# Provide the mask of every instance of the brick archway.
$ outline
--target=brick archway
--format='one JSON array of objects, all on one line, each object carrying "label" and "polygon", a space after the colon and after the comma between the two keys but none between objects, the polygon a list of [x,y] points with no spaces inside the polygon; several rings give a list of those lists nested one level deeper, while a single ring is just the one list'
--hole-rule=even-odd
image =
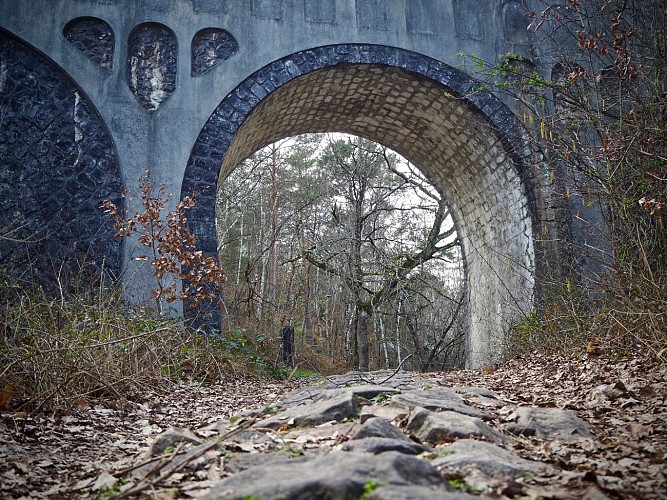
[{"label": "brick archway", "polygon": [[[182,185],[182,196],[195,192],[198,202],[188,220],[204,251],[216,254],[215,201],[218,181],[255,150],[282,138],[308,132],[338,131],[358,135],[385,144],[416,164],[448,200],[463,246],[467,285],[468,365],[475,367],[491,362],[502,352],[504,335],[513,322],[533,307],[534,271],[537,266],[534,233],[540,219],[532,179],[531,153],[522,128],[511,111],[489,92],[478,91],[475,80],[436,60],[411,52],[381,45],[345,45],[321,47],[293,54],[266,66],[247,78],[221,102],[202,129],[192,149]],[[216,321],[216,311],[199,311],[201,321]]]}]

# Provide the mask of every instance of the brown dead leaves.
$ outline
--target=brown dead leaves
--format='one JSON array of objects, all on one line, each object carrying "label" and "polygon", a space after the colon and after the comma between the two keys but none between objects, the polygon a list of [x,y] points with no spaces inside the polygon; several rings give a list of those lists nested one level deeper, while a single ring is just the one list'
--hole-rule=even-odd
[{"label": "brown dead leaves", "polygon": [[280,394],[295,387],[298,382],[279,384],[254,380],[239,380],[208,388],[186,383],[167,386],[162,394],[146,394],[144,400],[129,407],[113,409],[110,404],[93,401],[74,410],[63,413],[29,416],[25,413],[0,413],[0,498],[36,497],[83,498],[95,498],[110,491],[120,478],[119,472],[134,466],[146,452],[154,436],[171,426],[197,429],[243,411],[264,406]]},{"label": "brown dead leaves", "polygon": [[595,438],[570,442],[540,442],[534,439],[522,438],[517,449],[524,458],[544,461],[557,465],[562,471],[559,477],[550,479],[542,484],[539,477],[525,482],[545,498],[563,497],[559,490],[569,491],[566,497],[595,498],[626,498],[630,497],[663,498],[667,495],[667,418],[667,369],[665,365],[647,359],[635,357],[612,359],[601,356],[552,355],[533,353],[500,366],[494,373],[481,373],[478,379],[468,382],[485,386],[509,398],[533,405],[574,410],[578,416],[593,426]]},{"label": "brown dead leaves", "polygon": [[[558,469],[558,474],[529,476],[512,479],[494,478],[485,493],[498,498],[667,498],[667,372],[665,366],[642,358],[609,359],[603,356],[561,356],[533,353],[528,356],[495,366],[493,371],[461,371],[440,374],[442,385],[485,387],[518,404],[568,409],[592,426],[595,437],[571,441],[547,440],[531,437],[519,437],[507,445],[522,457],[550,464]],[[128,468],[133,467],[145,457],[151,441],[157,434],[172,426],[191,428],[201,440],[213,439],[230,424],[223,421],[235,414],[264,407],[279,395],[291,389],[288,385],[263,382],[239,381],[206,388],[183,384],[170,387],[161,395],[146,395],[145,401],[130,408],[114,409],[92,403],[66,415],[50,415],[39,418],[5,414],[0,422],[0,496],[16,497],[21,495],[96,497],[109,490]],[[235,469],[236,465],[217,452],[202,458],[204,466],[197,471],[180,470],[169,479],[181,498],[195,494]],[[310,430],[308,435],[286,433],[281,437],[289,446],[279,447],[282,454],[313,453],[329,448],[347,435],[347,430],[335,427]],[[241,468],[263,458],[266,447],[275,448],[276,444],[258,440],[247,447],[248,441],[228,441],[229,452],[244,442],[247,448],[234,451]],[[501,427],[511,416],[513,404],[494,410],[496,418],[490,425]]]}]

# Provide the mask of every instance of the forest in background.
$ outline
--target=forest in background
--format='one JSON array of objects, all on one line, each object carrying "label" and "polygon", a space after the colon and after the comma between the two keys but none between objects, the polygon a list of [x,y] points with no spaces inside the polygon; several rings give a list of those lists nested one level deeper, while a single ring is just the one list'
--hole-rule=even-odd
[{"label": "forest in background", "polygon": [[465,344],[462,317],[463,269],[458,239],[444,199],[412,164],[383,146],[355,136],[314,134],[295,137],[263,148],[241,165],[220,186],[218,201],[218,230],[221,264],[228,276],[224,294],[224,330],[274,344],[283,326],[294,328],[297,359],[317,370],[332,371],[356,368],[392,368],[402,364],[406,368],[421,370],[461,367]]}]

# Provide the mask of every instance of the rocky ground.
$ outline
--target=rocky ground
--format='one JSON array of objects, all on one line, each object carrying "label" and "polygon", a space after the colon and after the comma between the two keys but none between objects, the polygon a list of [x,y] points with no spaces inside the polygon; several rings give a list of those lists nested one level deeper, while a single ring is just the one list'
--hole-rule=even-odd
[{"label": "rocky ground", "polygon": [[149,498],[354,498],[381,499],[460,498],[667,498],[667,370],[664,363],[640,358],[609,359],[604,357],[550,356],[537,353],[485,370],[422,374],[386,371],[286,382],[236,381],[210,387],[182,384],[137,403],[117,402],[102,405],[84,401],[78,410],[41,415],[3,414],[0,423],[0,498],[100,498],[141,496]]}]

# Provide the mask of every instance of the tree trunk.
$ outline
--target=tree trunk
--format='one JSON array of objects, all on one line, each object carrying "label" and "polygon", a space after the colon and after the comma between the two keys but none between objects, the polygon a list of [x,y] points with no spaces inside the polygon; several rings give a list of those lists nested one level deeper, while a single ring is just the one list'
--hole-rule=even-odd
[{"label": "tree trunk", "polygon": [[[424,351],[422,339],[420,339],[417,327],[417,319],[416,315],[408,311],[406,306],[406,319],[405,323],[408,331],[412,338],[414,347],[413,354],[413,360],[408,364],[412,365],[415,358],[417,360],[415,364],[420,367],[424,357]],[[410,367],[406,367],[406,369],[411,369]]]},{"label": "tree trunk", "polygon": [[314,341],[314,337],[312,323],[312,304],[310,274],[310,265],[307,260],[304,263],[304,326],[306,341],[312,345]]},{"label": "tree trunk", "polygon": [[401,344],[400,333],[400,325],[401,319],[403,299],[403,294],[399,292],[397,300],[397,306],[395,332],[396,342],[397,366],[400,366],[402,362]]},{"label": "tree trunk", "polygon": [[356,328],[355,324],[356,316],[356,312],[351,304],[345,304],[345,317],[350,319],[345,321],[344,350],[348,363],[350,359],[350,354],[352,354],[352,358],[356,359],[356,349],[352,349],[356,346],[356,340],[353,342],[352,336],[353,332],[356,336]]},{"label": "tree trunk", "polygon": [[385,369],[389,369],[389,359],[387,345],[385,329],[384,323],[383,319],[382,314],[379,314],[378,324],[380,333],[380,338],[382,346],[382,352],[384,359],[384,363]]},{"label": "tree trunk", "polygon": [[366,372],[370,371],[369,352],[368,327],[371,316],[365,307],[358,307],[357,310],[356,338],[357,338],[358,366],[359,371]]},{"label": "tree trunk", "polygon": [[273,311],[276,306],[277,270],[277,250],[276,245],[277,241],[278,221],[278,192],[277,181],[278,169],[277,146],[274,144],[271,154],[271,189],[270,202],[271,206],[269,224],[269,233],[270,239],[269,243],[268,272],[268,301]]},{"label": "tree trunk", "polygon": [[237,265],[237,269],[236,284],[240,286],[241,280],[241,270],[243,257],[244,245],[243,241],[244,233],[244,217],[241,217],[240,229],[239,242],[239,249]]}]

